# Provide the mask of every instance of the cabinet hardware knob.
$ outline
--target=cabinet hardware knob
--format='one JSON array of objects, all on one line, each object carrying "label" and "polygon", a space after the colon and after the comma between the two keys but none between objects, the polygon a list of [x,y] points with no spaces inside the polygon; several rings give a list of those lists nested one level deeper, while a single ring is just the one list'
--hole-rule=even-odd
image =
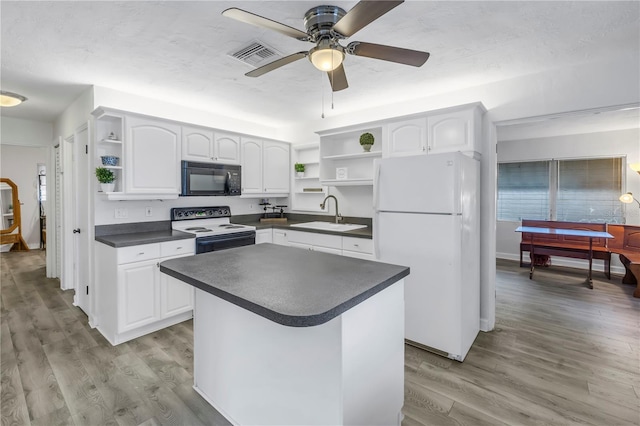
[{"label": "cabinet hardware knob", "polygon": [[181,245],[180,247],[177,247],[176,250],[178,250],[182,249]]},{"label": "cabinet hardware knob", "polygon": [[159,269],[159,262],[157,262],[156,265]]},{"label": "cabinet hardware knob", "polygon": [[423,146],[422,150],[425,151],[426,149],[427,148]]},{"label": "cabinet hardware knob", "polygon": [[138,256],[146,254],[144,252],[140,252],[139,254],[138,252]]},{"label": "cabinet hardware knob", "polygon": [[359,247],[359,245],[358,244],[354,244],[355,247]]}]

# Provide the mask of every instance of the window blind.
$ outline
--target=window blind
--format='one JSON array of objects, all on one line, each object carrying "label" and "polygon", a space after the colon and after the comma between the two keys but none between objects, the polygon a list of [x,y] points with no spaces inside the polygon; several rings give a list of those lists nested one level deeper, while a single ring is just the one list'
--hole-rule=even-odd
[{"label": "window blind", "polygon": [[498,164],[498,191],[497,214],[498,220],[517,221],[524,219],[531,219],[544,220],[548,218],[549,212],[549,192],[550,182],[548,161],[537,161],[535,162],[503,163]]},{"label": "window blind", "polygon": [[606,158],[604,159],[567,160],[558,161],[557,210],[557,220],[562,221],[590,222],[623,223],[623,216],[622,205],[618,198],[622,190],[622,158]]}]

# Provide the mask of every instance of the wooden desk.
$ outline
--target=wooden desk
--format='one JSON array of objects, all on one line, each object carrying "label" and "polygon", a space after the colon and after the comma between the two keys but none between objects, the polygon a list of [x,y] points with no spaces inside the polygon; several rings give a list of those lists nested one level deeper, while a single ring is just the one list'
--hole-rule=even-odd
[{"label": "wooden desk", "polygon": [[546,235],[565,235],[583,237],[589,238],[589,254],[588,258],[589,262],[588,275],[586,283],[593,290],[592,277],[593,243],[593,238],[603,238],[608,239],[614,237],[607,232],[580,230],[568,229],[546,228],[536,227],[520,226],[514,232],[524,232],[532,234],[530,249],[531,266],[530,267],[530,279],[532,279],[534,268],[534,239],[533,235],[537,234]]}]

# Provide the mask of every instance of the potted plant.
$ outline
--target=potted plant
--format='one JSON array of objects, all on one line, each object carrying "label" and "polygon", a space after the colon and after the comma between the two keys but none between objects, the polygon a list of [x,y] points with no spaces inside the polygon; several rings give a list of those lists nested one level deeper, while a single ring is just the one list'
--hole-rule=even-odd
[{"label": "potted plant", "polygon": [[304,177],[305,171],[305,164],[299,163],[295,163],[294,168],[296,172],[297,177]]},{"label": "potted plant", "polygon": [[364,151],[369,152],[371,148],[374,143],[374,136],[370,133],[366,132],[368,133],[363,133],[360,137],[360,143],[364,150]]},{"label": "potted plant", "polygon": [[115,182],[115,175],[111,170],[104,167],[98,167],[95,171],[96,176],[98,180],[101,185],[102,192],[113,192],[115,185],[114,180]]}]

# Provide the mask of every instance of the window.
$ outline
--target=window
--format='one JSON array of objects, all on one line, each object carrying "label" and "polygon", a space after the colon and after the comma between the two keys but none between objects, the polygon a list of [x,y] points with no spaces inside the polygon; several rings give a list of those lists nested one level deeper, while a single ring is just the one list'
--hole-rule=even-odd
[{"label": "window", "polygon": [[582,222],[624,223],[623,208],[618,198],[622,190],[623,158],[604,158],[602,159],[558,160],[513,163],[501,163],[498,167],[498,220],[517,221],[524,219],[553,220]]}]

